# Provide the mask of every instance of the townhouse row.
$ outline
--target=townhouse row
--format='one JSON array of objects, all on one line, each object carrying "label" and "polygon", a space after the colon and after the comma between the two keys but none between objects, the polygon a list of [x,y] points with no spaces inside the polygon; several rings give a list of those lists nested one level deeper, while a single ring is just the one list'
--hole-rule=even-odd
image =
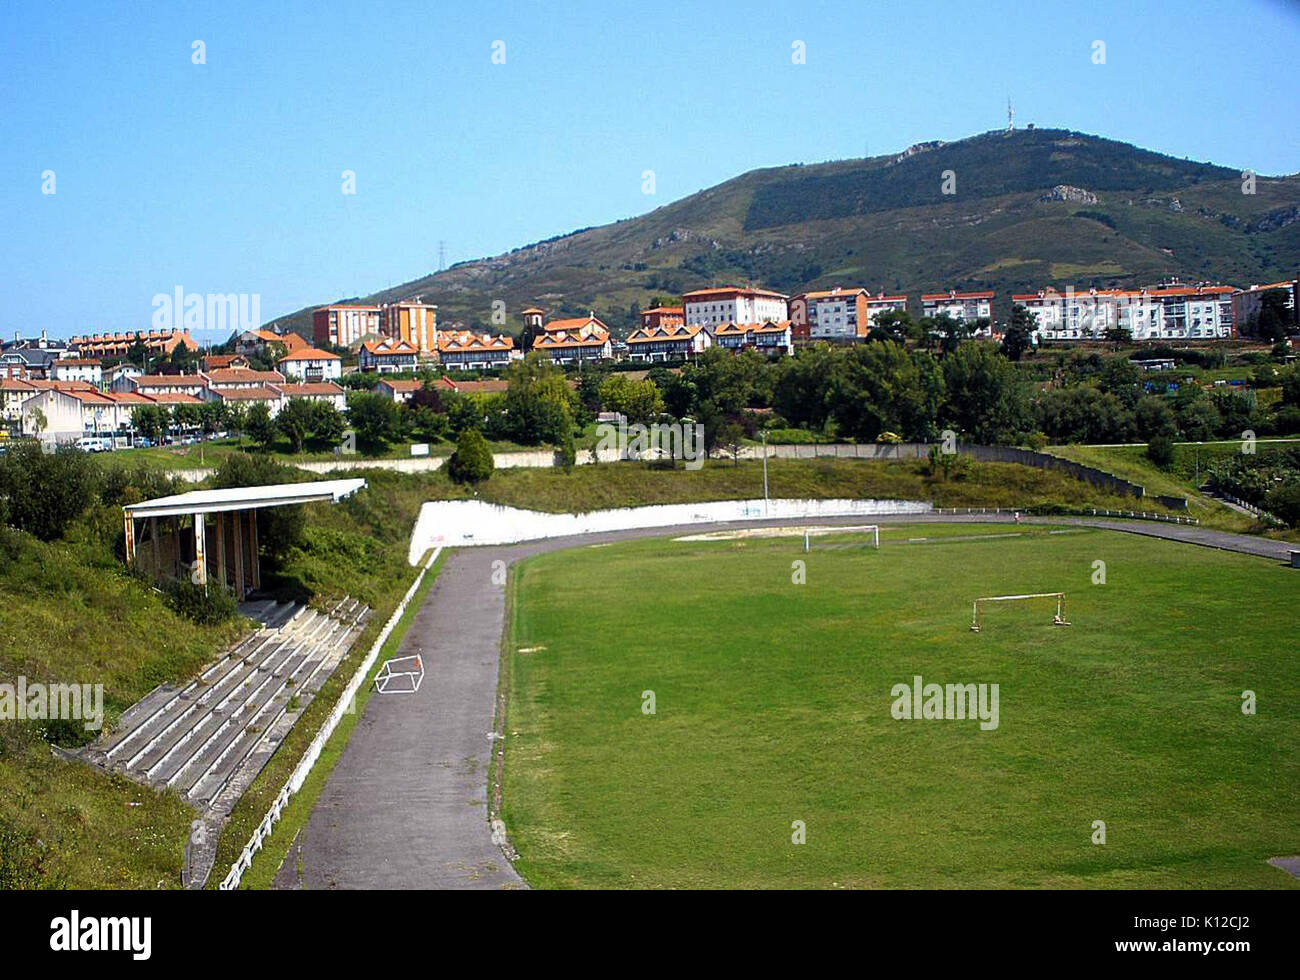
[{"label": "townhouse row", "polygon": [[84,436],[109,436],[131,442],[135,433],[132,414],[139,406],[156,405],[174,413],[177,406],[216,403],[245,407],[264,403],[273,418],[294,398],[325,402],[341,412],[346,408],[346,391],[333,381],[311,381],[289,377],[278,371],[258,371],[247,367],[213,368],[194,374],[158,375],[120,374],[107,390],[85,381],[1,379],[0,390],[4,423],[15,434],[37,437],[60,444],[74,442]]}]

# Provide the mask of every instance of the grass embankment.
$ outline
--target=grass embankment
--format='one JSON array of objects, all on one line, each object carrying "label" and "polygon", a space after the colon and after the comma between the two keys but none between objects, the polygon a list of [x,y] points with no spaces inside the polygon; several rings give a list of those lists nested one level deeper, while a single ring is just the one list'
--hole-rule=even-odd
[{"label": "grass embankment", "polygon": [[[1300,540],[1300,531],[1267,531],[1252,518],[1199,491],[1199,487],[1207,480],[1208,468],[1242,452],[1242,441],[1234,440],[1208,443],[1179,443],[1174,445],[1174,460],[1168,468],[1160,468],[1147,457],[1145,446],[1054,446],[1047,449],[1050,453],[1107,471],[1144,486],[1149,494],[1176,495],[1188,498],[1188,515],[1199,519],[1203,525],[1227,531],[1261,533],[1287,540]],[[1296,445],[1295,441],[1258,440],[1256,452]]]},{"label": "grass embankment", "polygon": [[[1066,507],[1153,510],[1151,502],[1109,493],[1061,473],[1013,464],[971,463],[963,474],[928,475],[925,461],[882,462],[827,458],[807,460],[768,460],[769,495],[773,498],[869,498],[923,500],[944,507],[1022,507],[1062,505]],[[700,470],[658,470],[645,463],[619,463],[578,466],[567,472],[561,469],[511,469],[494,472],[491,479],[475,488],[456,485],[440,470],[415,476],[430,499],[477,498],[494,503],[549,512],[584,511],[607,508],[763,497],[762,461],[709,460]]]},{"label": "grass embankment", "polygon": [[[152,469],[167,471],[216,468],[231,454],[250,450],[253,446],[246,440],[223,439],[186,446],[167,446],[118,450],[99,457],[105,465],[124,466],[144,465]],[[307,462],[336,462],[342,459],[363,464],[368,460],[395,460],[411,458],[411,443],[396,443],[374,452],[358,450],[355,455],[342,456],[330,450],[293,453],[287,441],[281,440],[269,455],[278,462],[290,465]],[[491,450],[497,453],[535,450],[539,447],[528,447],[505,441],[488,442]],[[444,441],[429,443],[429,455],[447,457],[455,451],[455,443]]]},{"label": "grass embankment", "polygon": [[[1292,788],[1300,774],[1300,682],[1291,663],[1293,609],[1300,597],[1296,573],[1258,559],[1104,531],[1022,528],[1016,537],[940,541],[941,529],[885,527],[880,550],[815,545],[807,555],[798,539],[689,543],[655,540],[545,554],[517,566],[511,638],[503,816],[527,881],[539,887],[740,887],[1296,888],[1300,882],[1265,863],[1270,856],[1294,854],[1300,819]],[[999,727],[983,732],[975,720],[894,720],[892,688],[917,676],[932,684],[998,683]],[[967,631],[973,596],[1064,589],[1072,627],[1051,626],[1051,603],[989,607],[982,634]],[[556,583],[601,582],[602,603]],[[1242,714],[1244,690],[1257,692],[1258,715]],[[806,585],[791,584],[794,559],[806,560]],[[1107,585],[1091,584],[1096,560],[1106,562]],[[793,821],[805,822],[806,844],[792,844]],[[1098,819],[1106,823],[1106,844],[1091,842]],[[645,691],[655,692],[655,714],[642,713]],[[948,533],[965,539],[981,529],[965,525]]]},{"label": "grass embankment", "polygon": [[[127,574],[110,549],[101,545],[87,526],[81,526],[72,540],[47,544],[14,529],[0,529],[0,682],[14,686],[21,675],[30,683],[104,684],[105,725],[111,726],[120,713],[161,682],[192,676],[243,629],[239,623],[201,628],[176,615],[158,595]],[[61,884],[89,888],[147,888],[177,884],[192,812],[175,794],[159,794],[129,781],[54,757],[41,732],[66,745],[93,739],[80,720],[52,724],[0,719],[0,877],[6,888]]]},{"label": "grass embankment", "polygon": [[[76,524],[65,541],[45,545],[18,531],[0,530],[0,681],[12,682],[20,673],[29,680],[104,683],[108,722],[159,683],[188,681],[237,636],[243,624],[202,629],[175,615],[158,594],[125,572],[120,558],[121,511],[110,507],[96,509]],[[179,886],[184,844],[195,812],[175,793],[158,793],[119,777],[54,758],[35,726],[0,721],[0,882],[31,887],[49,886],[146,888]],[[354,650],[368,647],[410,584],[414,571],[405,561],[411,531],[424,494],[417,483],[394,473],[367,471],[371,489],[334,506],[309,506],[304,541],[270,580],[288,593],[317,600],[351,594],[372,605],[376,614]],[[237,854],[324,718],[357,661],[350,659],[327,683],[233,813],[218,855]]]}]

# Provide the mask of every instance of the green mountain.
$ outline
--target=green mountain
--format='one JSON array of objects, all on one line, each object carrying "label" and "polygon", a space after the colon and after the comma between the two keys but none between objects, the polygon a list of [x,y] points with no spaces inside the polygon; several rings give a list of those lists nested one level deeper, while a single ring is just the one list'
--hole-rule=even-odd
[{"label": "green mountain", "polygon": [[[1117,141],[1063,130],[1035,129],[987,133],[952,143],[924,143],[892,156],[755,170],[640,216],[538,242],[495,257],[470,261],[361,299],[378,303],[417,295],[440,306],[439,324],[499,330],[490,319],[493,300],[506,302],[508,331],[520,329],[519,311],[536,303],[554,317],[594,311],[619,331],[629,329],[652,298],[719,283],[757,283],[786,292],[851,285],[907,293],[915,305],[918,293],[952,288],[997,290],[997,316],[1009,313],[1009,295],[1051,284],[1103,287],[1145,285],[1169,276],[1244,285],[1294,277],[1300,267],[1300,175],[1256,178],[1253,194],[1244,193],[1242,170],[1170,157]],[[276,322],[310,332],[310,309]]]}]

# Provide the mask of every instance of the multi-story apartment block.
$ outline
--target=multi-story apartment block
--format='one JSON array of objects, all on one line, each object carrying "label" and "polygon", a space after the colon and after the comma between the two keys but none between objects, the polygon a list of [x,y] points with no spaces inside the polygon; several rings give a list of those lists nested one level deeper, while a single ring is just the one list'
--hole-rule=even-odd
[{"label": "multi-story apartment block", "polygon": [[992,331],[992,304],[995,294],[991,291],[961,292],[953,290],[946,293],[921,294],[922,317],[931,318],[945,314],[954,319],[969,323],[981,319],[989,320],[990,327],[980,332],[988,336]]},{"label": "multi-story apartment block", "polygon": [[352,347],[371,335],[378,335],[381,331],[381,310],[380,306],[357,304],[334,304],[313,310],[313,343],[318,346]]},{"label": "multi-story apartment block", "polygon": [[789,321],[788,295],[757,288],[719,287],[691,291],[683,295],[684,320],[686,325],[700,325],[715,327],[730,323],[754,323]]},{"label": "multi-story apartment block", "polygon": [[635,330],[627,336],[628,358],[633,361],[658,362],[687,358],[701,352],[712,344],[712,337],[702,325],[688,326],[680,324],[671,324],[663,326],[649,326]]},{"label": "multi-story apartment block", "polygon": [[480,335],[469,331],[439,332],[438,343],[439,358],[445,369],[478,370],[505,367],[512,360],[519,359],[522,355],[515,348],[513,338],[504,335],[496,336],[485,334]]},{"label": "multi-story apartment block", "polygon": [[77,357],[102,359],[127,357],[137,342],[143,342],[149,357],[170,356],[179,344],[184,343],[190,350],[197,351],[200,345],[184,330],[151,330],[111,334],[107,333],[75,336],[68,342],[68,346],[77,352]]},{"label": "multi-story apartment block", "polygon": [[1226,339],[1234,336],[1233,288],[1225,286],[1168,284],[1137,290],[1097,290],[1077,291],[1068,286],[1062,293],[1049,287],[1034,294],[1013,295],[1013,302],[1025,306],[1035,316],[1037,341],[1103,340],[1112,328],[1127,331],[1135,341],[1217,339]]},{"label": "multi-story apartment block", "polygon": [[1240,330],[1254,327],[1254,323],[1259,314],[1263,296],[1270,291],[1279,290],[1286,294],[1286,307],[1290,312],[1289,334],[1300,333],[1300,278],[1263,285],[1252,285],[1246,289],[1237,291],[1233,296],[1233,314],[1235,327]]},{"label": "multi-story apartment block", "polygon": [[404,301],[385,305],[381,308],[380,331],[386,338],[405,341],[416,348],[422,358],[430,358],[437,352],[437,307],[417,301]]},{"label": "multi-story apartment block", "polygon": [[[809,340],[849,341],[865,339],[871,330],[873,318],[879,313],[896,310],[906,310],[906,295],[887,295],[882,292],[874,296],[866,289],[842,289],[837,287],[831,290],[810,292],[797,297],[801,318],[806,319]],[[791,302],[792,319],[796,304]]]},{"label": "multi-story apartment block", "polygon": [[1115,292],[1093,290],[1077,292],[1070,286],[1063,293],[1049,287],[1032,294],[1016,294],[1012,296],[1013,303],[1024,306],[1035,318],[1035,342],[1105,338],[1106,331],[1114,328],[1119,320]]}]

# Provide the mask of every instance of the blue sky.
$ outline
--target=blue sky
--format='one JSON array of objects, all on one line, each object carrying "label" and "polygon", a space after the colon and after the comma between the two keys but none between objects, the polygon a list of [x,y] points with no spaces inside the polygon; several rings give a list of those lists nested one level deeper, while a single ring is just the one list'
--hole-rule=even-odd
[{"label": "blue sky", "polygon": [[[0,313],[0,335],[148,328],[154,295],[173,291],[258,294],[264,321],[308,304],[375,291],[433,271],[444,239],[448,264],[641,213],[756,167],[886,153],[925,139],[955,139],[1003,126],[1009,94],[1019,122],[1097,133],[1167,153],[1272,174],[1300,171],[1300,89],[1293,76],[1300,39],[1300,5],[1274,0],[1137,4],[1099,0],[1074,4],[834,2],[417,3],[239,2],[180,4],[9,2],[0,7],[0,250],[9,296]],[[356,172],[356,195],[341,193],[343,170]],[[642,194],[642,171],[656,172],[656,194]],[[1092,64],[1093,41],[1106,42],[1106,65]],[[206,65],[191,63],[194,40],[206,45]],[[795,40],[806,43],[806,64],[791,64]],[[46,170],[55,171],[55,195],[40,193]],[[505,41],[505,64],[492,64],[492,44]]]}]

